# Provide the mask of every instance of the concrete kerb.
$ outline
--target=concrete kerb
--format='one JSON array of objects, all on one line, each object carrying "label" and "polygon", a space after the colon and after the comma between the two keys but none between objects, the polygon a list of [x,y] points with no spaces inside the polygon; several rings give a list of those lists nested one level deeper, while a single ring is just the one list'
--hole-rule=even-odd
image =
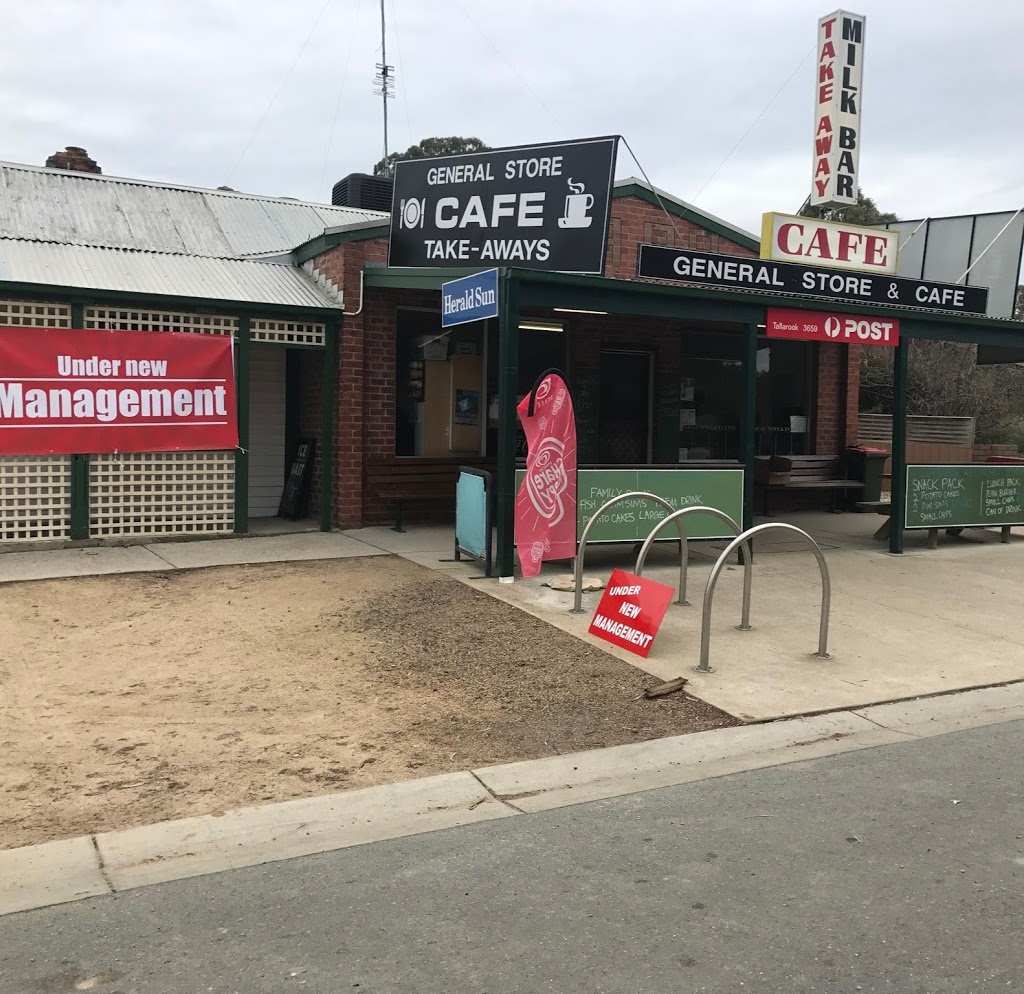
[{"label": "concrete kerb", "polygon": [[174,880],[570,805],[931,736],[1012,720],[1024,720],[1024,681],[1009,685],[796,719],[736,727],[437,776],[324,796],[296,800],[9,850],[0,852],[0,914],[19,912]]}]

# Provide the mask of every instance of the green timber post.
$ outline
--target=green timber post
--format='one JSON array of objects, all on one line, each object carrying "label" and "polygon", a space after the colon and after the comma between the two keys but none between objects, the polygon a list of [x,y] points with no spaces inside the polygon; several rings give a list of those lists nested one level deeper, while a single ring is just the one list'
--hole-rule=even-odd
[{"label": "green timber post", "polygon": [[[70,505],[70,538],[76,541],[90,538],[89,473],[89,454],[76,454],[71,456]],[[83,329],[85,321],[84,314],[84,304],[72,302],[71,307],[71,329]]]},{"label": "green timber post", "polygon": [[248,530],[249,424],[250,319],[248,315],[240,315],[238,321],[237,335],[238,339],[236,377],[236,390],[238,437],[238,447],[235,453],[234,493],[234,531],[238,534],[246,534]]},{"label": "green timber post", "polygon": [[334,452],[335,401],[336,397],[338,343],[342,321],[328,321],[325,330],[325,346],[321,394],[322,416],[320,449],[321,455],[320,507],[320,531],[329,532],[332,526],[332,501],[334,486],[333,474]]},{"label": "green timber post", "polygon": [[498,380],[499,404],[499,420],[497,466],[497,505],[496,512],[499,580],[510,582],[514,574],[514,531],[516,462],[515,443],[517,411],[519,295],[519,284],[514,274],[507,270],[502,270],[500,286]]},{"label": "green timber post", "polygon": [[756,448],[755,430],[757,379],[757,344],[758,326],[754,323],[747,325],[744,340],[742,367],[742,420],[740,428],[739,458],[743,465],[744,472],[743,489],[743,517],[742,526],[744,530],[753,526],[754,508],[754,464]]},{"label": "green timber post", "polygon": [[910,341],[902,336],[895,350],[893,366],[893,403],[892,414],[891,493],[889,551],[893,554],[903,554],[904,526],[906,518],[906,423],[908,366]]}]

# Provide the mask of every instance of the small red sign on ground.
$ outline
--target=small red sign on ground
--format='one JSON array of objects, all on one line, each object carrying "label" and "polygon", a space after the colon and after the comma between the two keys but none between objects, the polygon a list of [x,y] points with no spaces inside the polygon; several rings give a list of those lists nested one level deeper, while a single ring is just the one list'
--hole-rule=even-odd
[{"label": "small red sign on ground", "polygon": [[674,592],[673,588],[616,568],[612,574],[590,625],[590,633],[619,647],[646,658]]}]

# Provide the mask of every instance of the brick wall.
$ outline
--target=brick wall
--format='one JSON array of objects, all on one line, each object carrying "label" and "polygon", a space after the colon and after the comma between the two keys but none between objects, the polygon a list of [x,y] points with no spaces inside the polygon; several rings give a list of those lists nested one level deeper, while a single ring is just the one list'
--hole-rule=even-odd
[{"label": "brick wall", "polygon": [[709,231],[690,221],[673,216],[671,222],[660,207],[635,197],[618,197],[612,203],[605,275],[612,278],[634,279],[636,275],[638,244],[645,243],[687,249],[750,256],[756,253],[724,237]]},{"label": "brick wall", "polygon": [[858,432],[860,346],[851,346],[828,343],[818,344],[815,421],[814,426],[814,452],[818,454],[831,454],[840,452],[848,445],[857,444]]}]

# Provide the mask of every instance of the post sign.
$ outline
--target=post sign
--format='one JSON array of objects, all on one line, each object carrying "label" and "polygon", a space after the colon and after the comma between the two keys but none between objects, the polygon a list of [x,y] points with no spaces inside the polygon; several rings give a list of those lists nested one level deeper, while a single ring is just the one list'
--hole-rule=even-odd
[{"label": "post sign", "polygon": [[498,273],[496,269],[486,271],[442,284],[442,328],[498,317]]},{"label": "post sign", "polygon": [[906,527],[910,529],[921,528],[982,527],[1024,525],[1024,465],[977,464],[973,465],[911,465],[907,467],[906,506]]},{"label": "post sign", "polygon": [[763,215],[760,257],[779,261],[819,265],[832,268],[894,275],[897,270],[900,234],[896,231],[770,212]]},{"label": "post sign", "polygon": [[501,264],[540,270],[600,274],[603,270],[617,143],[617,138],[609,137],[553,144],[501,149],[448,157],[402,160],[396,163],[389,246],[389,267],[475,267]]},{"label": "post sign", "polygon": [[899,320],[889,317],[868,317],[792,309],[768,308],[766,319],[766,337],[802,340],[895,347],[899,341]]},{"label": "post sign", "polygon": [[710,287],[780,294],[818,300],[841,301],[970,314],[984,314],[989,291],[983,288],[888,276],[872,273],[855,273],[733,255],[689,251],[645,244],[640,246],[638,257],[638,277]]},{"label": "post sign", "polygon": [[238,447],[232,339],[228,336],[182,333],[0,327],[0,455],[70,454],[231,449]]},{"label": "post sign", "polygon": [[858,177],[861,136],[861,100],[865,21],[862,15],[838,10],[818,21],[817,68],[815,84],[814,144],[812,190],[809,203],[814,206],[854,206],[858,199]]},{"label": "post sign", "polygon": [[589,629],[590,634],[644,658],[649,656],[651,646],[674,594],[672,587],[618,569],[614,569],[593,617]]}]

